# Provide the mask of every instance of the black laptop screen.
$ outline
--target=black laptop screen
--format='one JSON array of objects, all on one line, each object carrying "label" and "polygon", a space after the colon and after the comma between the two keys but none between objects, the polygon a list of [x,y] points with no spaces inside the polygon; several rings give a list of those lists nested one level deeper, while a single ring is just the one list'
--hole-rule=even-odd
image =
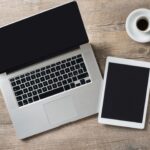
[{"label": "black laptop screen", "polygon": [[75,1],[53,9],[23,20],[4,27],[0,29],[0,73],[5,72],[9,72],[24,66],[34,63],[43,59],[49,58],[59,54],[67,51],[72,48],[88,42],[88,38],[81,18],[79,10]]}]

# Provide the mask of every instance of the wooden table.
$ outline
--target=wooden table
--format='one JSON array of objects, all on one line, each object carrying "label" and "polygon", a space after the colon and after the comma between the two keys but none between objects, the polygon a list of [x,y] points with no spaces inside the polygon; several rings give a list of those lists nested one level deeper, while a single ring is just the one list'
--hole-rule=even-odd
[{"label": "wooden table", "polygon": [[[74,123],[69,124],[53,130],[38,135],[22,141],[17,139],[15,133],[12,123],[9,117],[8,112],[4,103],[2,96],[0,94],[0,150],[11,150],[9,149],[18,150],[150,150],[150,128],[149,113],[150,109],[148,109],[148,114],[146,123],[146,127],[144,130],[140,130],[107,126],[102,125],[97,123],[97,115],[83,119]],[[116,56],[120,57],[127,58],[150,61],[150,44],[140,44],[133,41],[127,35],[124,27],[126,18],[131,11],[137,8],[150,8],[150,0],[112,0],[114,1],[106,0],[78,0],[79,7],[86,27],[90,42],[93,46],[94,52],[96,56],[102,75],[105,67],[105,61],[107,56]],[[39,12],[67,2],[67,0],[0,0],[0,27],[10,23]]]}]

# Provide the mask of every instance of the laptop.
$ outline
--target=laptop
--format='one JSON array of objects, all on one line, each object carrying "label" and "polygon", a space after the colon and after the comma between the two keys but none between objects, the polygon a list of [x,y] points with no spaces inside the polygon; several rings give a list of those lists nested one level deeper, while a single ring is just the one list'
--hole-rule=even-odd
[{"label": "laptop", "polygon": [[0,87],[12,121],[18,138],[23,139],[36,134],[55,128],[59,126],[94,114],[98,112],[98,102],[99,92],[101,89],[102,77],[97,64],[85,30],[77,4],[74,0],[73,2],[69,3],[63,5],[22,20],[4,27],[0,29],[1,53],[0,58]]}]

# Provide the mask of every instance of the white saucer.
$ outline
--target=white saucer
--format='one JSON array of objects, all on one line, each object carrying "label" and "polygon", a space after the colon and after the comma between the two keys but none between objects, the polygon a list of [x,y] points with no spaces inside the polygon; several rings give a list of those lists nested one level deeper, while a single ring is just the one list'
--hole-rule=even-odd
[{"label": "white saucer", "polygon": [[140,16],[144,16],[150,18],[150,11],[149,9],[141,8],[142,9],[137,9],[130,13],[126,20],[126,25],[125,25],[127,33],[129,36],[130,37],[135,41],[142,43],[150,42],[150,32],[148,33],[143,32],[138,30],[136,26],[136,19]]}]

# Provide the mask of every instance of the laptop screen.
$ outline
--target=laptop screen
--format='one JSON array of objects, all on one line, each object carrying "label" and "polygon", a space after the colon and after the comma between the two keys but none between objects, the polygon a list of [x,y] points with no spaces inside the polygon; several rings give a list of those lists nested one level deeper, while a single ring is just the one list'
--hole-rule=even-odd
[{"label": "laptop screen", "polygon": [[80,45],[88,42],[88,38],[82,21],[78,7],[76,2],[72,2],[62,6],[52,9],[31,17],[23,20],[4,27],[0,29],[0,73],[5,72],[9,72],[31,64],[57,55],[65,52],[71,49]]}]

